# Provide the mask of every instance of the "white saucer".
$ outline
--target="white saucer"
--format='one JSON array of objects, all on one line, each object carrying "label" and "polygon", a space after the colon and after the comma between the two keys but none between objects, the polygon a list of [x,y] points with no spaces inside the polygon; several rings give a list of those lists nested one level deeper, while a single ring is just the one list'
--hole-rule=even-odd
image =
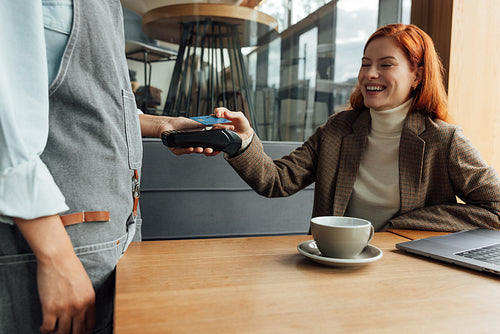
[{"label": "white saucer", "polygon": [[358,266],[375,261],[383,257],[383,252],[378,248],[374,246],[370,245],[366,246],[364,250],[360,254],[354,258],[350,259],[340,258],[333,258],[322,256],[314,240],[309,240],[301,243],[297,246],[298,252],[305,256],[309,258],[314,261],[325,265],[337,267],[351,267]]}]

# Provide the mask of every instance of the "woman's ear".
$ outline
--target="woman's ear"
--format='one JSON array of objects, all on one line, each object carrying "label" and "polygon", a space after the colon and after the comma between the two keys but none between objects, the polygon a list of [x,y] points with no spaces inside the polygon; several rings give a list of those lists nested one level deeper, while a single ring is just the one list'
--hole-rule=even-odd
[{"label": "woman's ear", "polygon": [[421,65],[419,68],[418,66],[415,72],[415,77],[414,82],[412,86],[414,89],[422,82],[423,74],[423,68]]}]

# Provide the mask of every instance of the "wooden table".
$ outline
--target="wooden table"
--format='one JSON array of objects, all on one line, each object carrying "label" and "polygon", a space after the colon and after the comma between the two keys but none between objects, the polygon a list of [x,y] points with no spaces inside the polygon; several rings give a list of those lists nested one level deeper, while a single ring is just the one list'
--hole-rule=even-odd
[{"label": "wooden table", "polygon": [[300,242],[311,239],[311,235],[241,238],[153,241],[132,244],[118,264],[115,313],[115,333],[385,333],[497,333],[500,322],[500,283],[497,277],[414,256],[395,249],[395,244],[409,239],[389,232],[375,233],[372,243],[384,251],[383,259],[354,269],[328,267],[313,262],[299,254],[296,248]]}]

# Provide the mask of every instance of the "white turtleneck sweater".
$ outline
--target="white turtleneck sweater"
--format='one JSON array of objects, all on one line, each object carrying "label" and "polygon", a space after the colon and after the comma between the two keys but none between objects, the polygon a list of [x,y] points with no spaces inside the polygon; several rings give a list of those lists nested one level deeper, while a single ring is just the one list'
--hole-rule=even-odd
[{"label": "white turtleneck sweater", "polygon": [[371,119],[371,127],[365,150],[362,156],[357,176],[345,215],[367,219],[371,222],[376,230],[383,230],[386,222],[399,210],[400,204],[399,175],[399,150],[400,138],[405,119],[409,110],[412,99],[395,108],[381,111],[370,109]]}]

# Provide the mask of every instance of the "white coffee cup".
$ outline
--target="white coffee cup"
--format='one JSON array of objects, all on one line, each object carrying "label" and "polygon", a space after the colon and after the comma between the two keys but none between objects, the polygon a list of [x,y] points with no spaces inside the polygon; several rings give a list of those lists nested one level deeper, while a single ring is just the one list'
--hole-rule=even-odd
[{"label": "white coffee cup", "polygon": [[335,258],[353,258],[360,254],[373,238],[374,232],[374,228],[371,222],[360,218],[337,216],[320,216],[311,219],[311,232],[318,248],[323,256]]}]

